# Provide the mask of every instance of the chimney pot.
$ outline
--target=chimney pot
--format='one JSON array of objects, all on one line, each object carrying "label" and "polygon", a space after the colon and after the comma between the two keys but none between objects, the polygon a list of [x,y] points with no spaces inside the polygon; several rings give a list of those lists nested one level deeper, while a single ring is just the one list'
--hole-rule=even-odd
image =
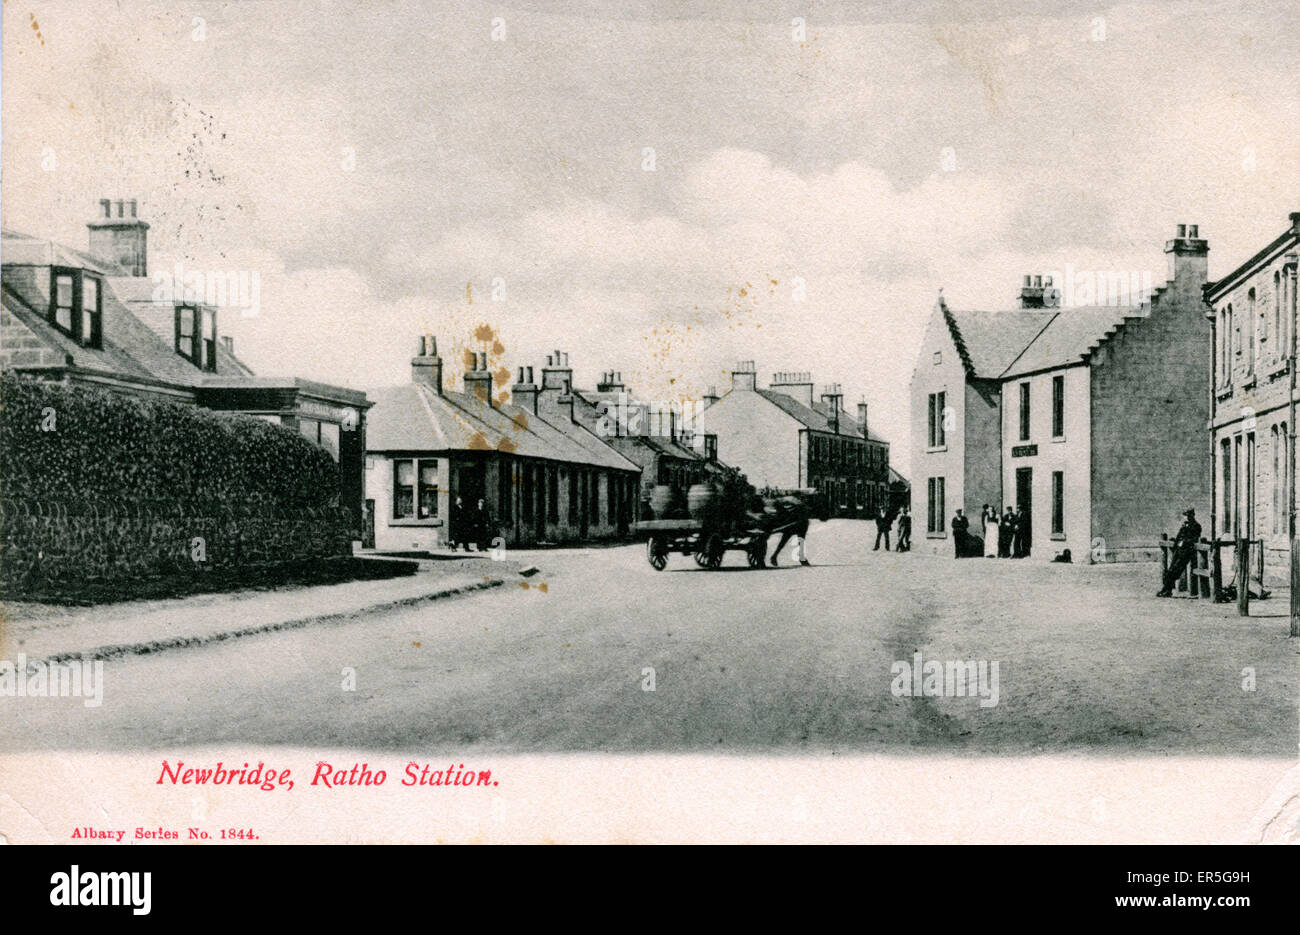
[{"label": "chimney pot", "polygon": [[1190,239],[1198,239],[1199,225],[1189,225],[1188,230],[1188,235]]},{"label": "chimney pot", "polygon": [[534,372],[532,367],[528,365],[527,370],[527,382],[530,384],[534,382]]},{"label": "chimney pot", "polygon": [[1187,235],[1187,226],[1184,224],[1178,224],[1177,229],[1176,236],[1180,239],[1184,239]]}]

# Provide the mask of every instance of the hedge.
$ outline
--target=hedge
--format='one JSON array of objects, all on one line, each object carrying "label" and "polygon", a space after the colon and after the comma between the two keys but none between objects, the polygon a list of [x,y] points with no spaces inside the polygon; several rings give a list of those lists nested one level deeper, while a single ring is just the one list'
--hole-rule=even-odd
[{"label": "hedge", "polygon": [[110,502],[184,499],[224,505],[263,504],[271,508],[324,507],[338,504],[339,482],[338,467],[327,452],[281,426],[243,415],[216,412],[172,402],[35,380],[7,372],[0,376],[0,495],[17,499],[105,501]]},{"label": "hedge", "polygon": [[217,572],[238,577],[239,570],[317,561],[351,554],[349,511],[339,505],[339,473],[330,455],[293,431],[256,418],[94,389],[33,380],[8,372],[0,376],[0,585],[6,597],[38,599],[106,583],[127,596],[133,589],[145,594],[160,578],[181,580]]}]

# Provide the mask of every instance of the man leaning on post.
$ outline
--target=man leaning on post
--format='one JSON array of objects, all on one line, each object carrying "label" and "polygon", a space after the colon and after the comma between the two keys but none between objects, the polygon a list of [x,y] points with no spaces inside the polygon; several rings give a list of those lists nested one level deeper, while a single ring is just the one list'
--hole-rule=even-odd
[{"label": "man leaning on post", "polygon": [[1172,560],[1162,583],[1162,589],[1157,593],[1157,597],[1171,597],[1173,587],[1195,555],[1195,548],[1201,537],[1201,527],[1195,518],[1194,508],[1184,511],[1184,521],[1180,527],[1174,540]]}]

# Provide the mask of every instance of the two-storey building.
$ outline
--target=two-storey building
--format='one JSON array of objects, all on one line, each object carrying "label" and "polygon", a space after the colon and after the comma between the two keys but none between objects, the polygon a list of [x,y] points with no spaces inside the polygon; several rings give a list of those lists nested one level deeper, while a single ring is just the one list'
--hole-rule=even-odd
[{"label": "two-storey building", "polygon": [[1300,251],[1300,212],[1294,212],[1285,231],[1237,268],[1204,288],[1212,336],[1211,451],[1214,510],[1210,526],[1217,537],[1258,539],[1264,542],[1266,566],[1274,570],[1287,567],[1295,506],[1296,297],[1297,256]]},{"label": "two-storey building", "polygon": [[744,361],[731,374],[731,389],[705,407],[698,420],[702,431],[715,436],[728,464],[743,472],[751,484],[760,489],[814,489],[824,495],[830,515],[865,518],[890,505],[889,443],[869,429],[867,402],[860,402],[856,419],[843,409],[843,394],[838,383],[825,386],[819,400],[814,400],[814,385],[809,372],[776,373],[768,389],[759,389],[754,361]]}]

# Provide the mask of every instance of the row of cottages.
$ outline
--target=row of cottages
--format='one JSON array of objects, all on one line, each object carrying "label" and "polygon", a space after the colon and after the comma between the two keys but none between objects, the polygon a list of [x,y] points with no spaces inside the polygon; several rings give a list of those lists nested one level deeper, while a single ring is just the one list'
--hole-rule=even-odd
[{"label": "row of cottages", "polygon": [[843,395],[838,383],[826,386],[819,400],[814,400],[814,385],[809,372],[776,373],[767,389],[758,388],[755,362],[743,361],[731,372],[731,389],[719,398],[711,390],[698,420],[702,431],[716,437],[728,463],[742,472],[759,489],[814,489],[824,496],[831,516],[871,517],[882,507],[892,512],[891,482],[906,484],[889,466],[889,443],[869,430],[867,402],[859,402],[856,420],[843,409]]},{"label": "row of cottages", "polygon": [[[649,519],[648,504],[654,486],[665,485],[684,495],[692,485],[710,480],[726,467],[717,460],[717,437],[695,431],[691,414],[667,404],[657,404],[640,399],[623,383],[621,372],[609,371],[602,375],[594,390],[574,389],[574,414],[583,425],[640,468],[637,516]],[[571,380],[567,353],[556,351],[548,360],[547,374],[555,381]]]},{"label": "row of cottages", "polygon": [[[461,393],[443,385],[443,363],[433,337],[421,338],[419,353],[411,362],[413,380],[407,385],[375,391],[369,423],[366,468],[366,506],[371,525],[364,544],[383,550],[428,550],[475,538],[468,526],[468,514],[482,498],[492,521],[485,541],[499,539],[512,546],[615,538],[626,534],[634,520],[641,470],[583,425],[576,414],[568,363],[544,369],[542,385],[534,384],[526,368],[510,391],[510,405],[493,399],[493,378],[485,354],[470,354]],[[453,510],[458,497],[463,508]]]},{"label": "row of cottages", "polygon": [[950,310],[941,294],[924,336],[910,386],[913,475],[923,487],[924,536],[918,525],[917,548],[951,555],[950,522],[957,509],[964,509],[976,534],[982,506],[1016,507],[1027,520],[1030,554],[1050,559],[1069,549],[1073,561],[1102,562],[1145,560],[1157,555],[1160,534],[1174,529],[1184,508],[1206,514],[1211,496],[1203,438],[1208,415],[1208,324],[1201,292],[1206,283],[1208,246],[1193,225],[1179,225],[1176,237],[1166,243],[1168,281],[1135,302],[1062,308],[1050,277],[1026,277],[1019,308],[1005,311]]},{"label": "row of cottages", "polygon": [[0,367],[43,379],[157,398],[224,411],[236,412],[278,423],[328,450],[339,466],[340,502],[351,510],[358,535],[362,524],[362,484],[367,410],[371,404],[363,392],[293,377],[257,377],[234,353],[233,339],[221,333],[222,302],[203,285],[170,284],[169,278],[148,276],[148,223],[139,217],[137,201],[102,199],[96,217],[90,221],[87,252],[6,229],[1,235]]},{"label": "row of cottages", "polygon": [[1213,481],[1213,515],[1204,534],[1227,538],[1243,537],[1264,542],[1266,565],[1275,570],[1288,566],[1289,542],[1294,535],[1295,483],[1297,256],[1300,252],[1300,211],[1289,215],[1289,225],[1278,237],[1224,277],[1206,285],[1204,295],[1211,328],[1210,464]]}]

